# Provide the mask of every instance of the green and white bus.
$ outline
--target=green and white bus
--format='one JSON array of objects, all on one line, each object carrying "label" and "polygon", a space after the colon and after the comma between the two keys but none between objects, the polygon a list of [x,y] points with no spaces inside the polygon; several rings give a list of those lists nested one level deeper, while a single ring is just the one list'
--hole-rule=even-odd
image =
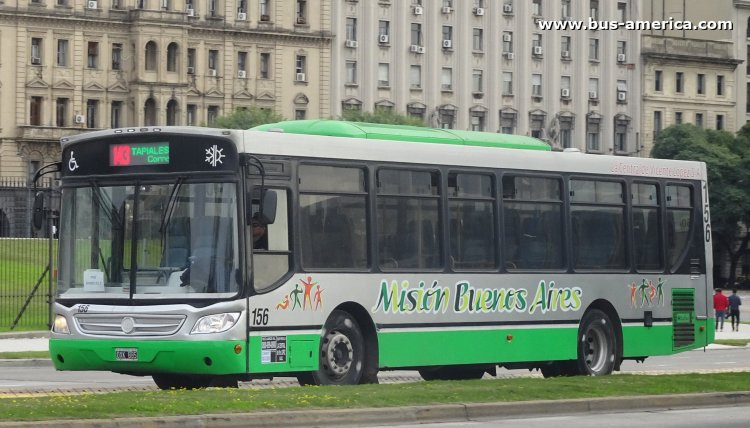
[{"label": "green and white bus", "polygon": [[704,347],[713,340],[710,229],[705,165],[701,163],[584,154],[576,151],[553,152],[545,142],[524,136],[333,121],[290,121],[241,131],[172,126],[105,130],[62,139],[61,185],[62,195],[57,286],[50,354],[57,370],[101,370],[152,377],[160,388],[236,386],[238,381],[291,375],[304,384],[355,384],[376,382],[379,370],[416,369],[426,379],[467,379],[495,373],[496,367],[539,369],[545,375],[604,375],[619,369],[621,362]]}]

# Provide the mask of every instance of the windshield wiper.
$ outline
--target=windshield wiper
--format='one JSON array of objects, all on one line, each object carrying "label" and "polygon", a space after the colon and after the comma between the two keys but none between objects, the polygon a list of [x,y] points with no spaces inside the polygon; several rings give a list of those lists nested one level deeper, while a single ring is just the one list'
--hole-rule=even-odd
[{"label": "windshield wiper", "polygon": [[186,177],[180,175],[176,180],[169,197],[166,208],[162,214],[159,230],[162,253],[162,260],[164,260],[166,256],[166,242],[167,228],[172,217],[172,215],[177,204],[176,203],[180,188]]}]

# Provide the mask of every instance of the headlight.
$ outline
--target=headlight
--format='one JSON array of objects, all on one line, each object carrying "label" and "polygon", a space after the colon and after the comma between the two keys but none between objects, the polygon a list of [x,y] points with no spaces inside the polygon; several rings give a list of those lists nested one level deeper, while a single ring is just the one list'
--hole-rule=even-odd
[{"label": "headlight", "polygon": [[224,313],[220,314],[217,314],[205,316],[199,319],[196,323],[191,332],[191,334],[219,333],[227,330],[234,326],[240,317],[240,313]]},{"label": "headlight", "polygon": [[57,314],[54,321],[53,325],[52,332],[62,334],[71,334],[68,326],[67,319],[63,315]]}]

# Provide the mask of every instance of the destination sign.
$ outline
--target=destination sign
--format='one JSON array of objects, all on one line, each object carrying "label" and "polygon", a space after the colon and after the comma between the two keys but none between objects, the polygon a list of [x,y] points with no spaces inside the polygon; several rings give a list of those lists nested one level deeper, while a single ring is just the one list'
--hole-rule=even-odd
[{"label": "destination sign", "polygon": [[169,142],[156,142],[154,143],[114,144],[110,145],[110,166],[133,166],[150,165],[169,164],[170,161]]}]

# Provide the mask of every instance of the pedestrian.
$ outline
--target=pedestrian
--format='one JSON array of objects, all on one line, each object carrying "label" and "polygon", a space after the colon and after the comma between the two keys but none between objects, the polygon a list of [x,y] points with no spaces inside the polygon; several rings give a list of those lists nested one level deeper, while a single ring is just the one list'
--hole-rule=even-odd
[{"label": "pedestrian", "polygon": [[739,306],[742,304],[740,298],[737,294],[737,289],[733,289],[732,294],[728,297],[729,309],[729,315],[731,319],[732,331],[739,331],[740,315],[740,310]]},{"label": "pedestrian", "polygon": [[729,303],[728,299],[722,292],[721,288],[717,288],[713,297],[713,306],[715,311],[716,321],[716,330],[723,331],[723,326],[726,313]]}]

